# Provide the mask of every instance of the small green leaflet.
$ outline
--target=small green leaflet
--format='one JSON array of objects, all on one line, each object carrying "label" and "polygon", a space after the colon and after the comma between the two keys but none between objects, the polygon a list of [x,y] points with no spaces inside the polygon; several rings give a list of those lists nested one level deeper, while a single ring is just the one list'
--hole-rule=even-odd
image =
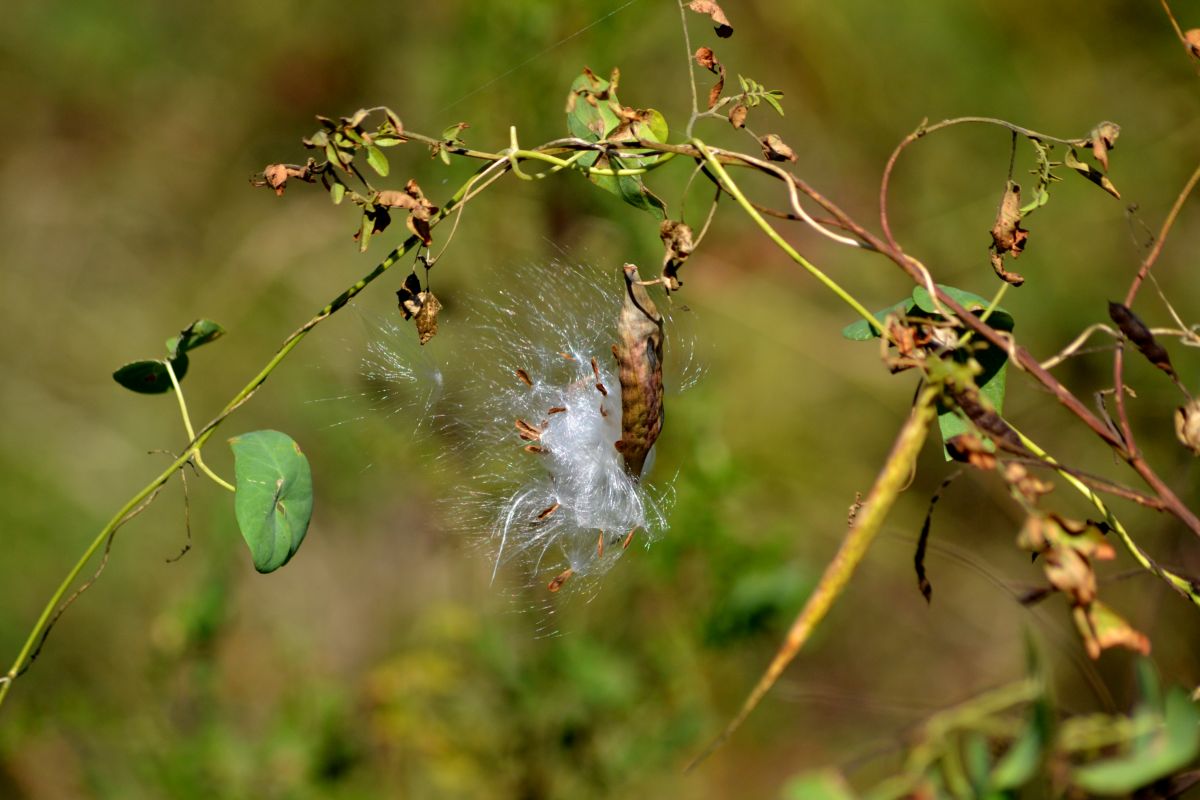
[{"label": "small green leaflet", "polygon": [[305,537],[312,513],[313,493],[311,470],[307,459],[295,441],[283,433],[271,430],[260,430],[229,439],[235,459],[235,513],[241,533],[250,550],[255,568],[261,573],[269,573],[285,565],[298,550]]}]

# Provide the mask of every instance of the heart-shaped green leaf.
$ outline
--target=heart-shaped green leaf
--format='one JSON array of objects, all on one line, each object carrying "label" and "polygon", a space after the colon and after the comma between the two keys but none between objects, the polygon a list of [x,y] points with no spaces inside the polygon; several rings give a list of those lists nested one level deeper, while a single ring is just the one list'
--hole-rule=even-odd
[{"label": "heart-shaped green leaf", "polygon": [[240,435],[229,440],[234,453],[236,487],[235,510],[239,528],[250,550],[255,568],[262,573],[272,572],[287,563],[297,551],[305,538],[312,512],[313,494],[311,471],[308,461],[295,441],[283,433],[271,430],[262,430]]}]

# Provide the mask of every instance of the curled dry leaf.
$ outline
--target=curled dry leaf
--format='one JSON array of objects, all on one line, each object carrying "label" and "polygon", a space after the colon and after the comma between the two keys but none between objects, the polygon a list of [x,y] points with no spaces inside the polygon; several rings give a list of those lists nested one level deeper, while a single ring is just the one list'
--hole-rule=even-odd
[{"label": "curled dry leaf", "polygon": [[1009,179],[1006,185],[994,224],[991,230],[992,242],[990,260],[994,270],[1001,279],[1015,286],[1023,285],[1024,279],[1020,274],[1006,270],[1004,266],[1004,256],[1009,255],[1015,258],[1020,256],[1024,249],[1030,233],[1021,227],[1021,187]]},{"label": "curled dry leaf", "polygon": [[1069,147],[1064,155],[1063,164],[1085,178],[1099,186],[1115,198],[1120,199],[1121,195],[1112,182],[1104,173],[1079,159],[1074,149]]},{"label": "curled dry leaf", "polygon": [[714,28],[718,37],[727,38],[733,34],[733,28],[721,7],[713,0],[693,0],[688,3],[688,8],[695,12],[708,15],[714,23]]},{"label": "curled dry leaf", "polygon": [[279,196],[283,196],[288,178],[296,178],[308,182],[312,181],[312,171],[313,161],[303,166],[298,166],[282,164],[272,164],[265,167],[260,177],[255,177],[251,182],[257,186],[266,186],[272,189]]},{"label": "curled dry leaf", "polygon": [[1037,503],[1042,496],[1054,490],[1054,484],[1041,479],[1031,474],[1025,466],[1016,462],[1010,462],[1005,465],[1004,472],[1004,480],[1013,487],[1032,505]]},{"label": "curled dry leaf", "polygon": [[693,232],[683,221],[663,220],[660,226],[659,234],[664,246],[664,258],[661,276],[663,284],[668,291],[677,291],[683,283],[677,277],[678,272],[694,249]]},{"label": "curled dry leaf", "polygon": [[432,292],[422,292],[417,296],[421,301],[421,305],[415,316],[415,324],[418,335],[419,343],[424,346],[438,331],[438,325],[437,316],[442,307],[441,303]]},{"label": "curled dry leaf", "polygon": [[1178,440],[1196,455],[1200,455],[1200,398],[1194,398],[1185,405],[1177,409],[1175,413],[1175,429]]},{"label": "curled dry leaf", "polygon": [[765,158],[772,161],[784,161],[793,162],[797,160],[795,152],[776,134],[768,134],[759,140]]},{"label": "curled dry leaf", "polygon": [[1089,141],[1094,156],[1107,173],[1109,167],[1107,153],[1115,148],[1115,142],[1120,132],[1120,125],[1109,121],[1105,121],[1098,124],[1089,135]]},{"label": "curled dry leaf", "polygon": [[1084,640],[1088,655],[1093,659],[1098,659],[1103,650],[1115,647],[1123,647],[1145,655],[1150,653],[1151,647],[1148,637],[1135,629],[1125,620],[1100,601],[1095,601],[1085,607],[1081,606],[1074,609],[1073,616],[1077,627]]},{"label": "curled dry leaf", "polygon": [[1184,34],[1186,45],[1191,55],[1200,61],[1200,28],[1187,30]]},{"label": "curled dry leaf", "polygon": [[405,320],[414,319],[420,344],[425,345],[438,331],[437,315],[443,306],[432,292],[423,290],[419,279],[415,273],[410,273],[397,293],[399,308]]},{"label": "curled dry leaf", "polygon": [[409,180],[403,191],[389,190],[378,193],[375,199],[376,205],[387,207],[396,207],[408,210],[409,214],[406,223],[410,231],[419,238],[427,248],[432,244],[430,220],[440,210],[428,200],[415,180]]},{"label": "curled dry leaf", "polygon": [[1157,341],[1149,329],[1132,310],[1122,304],[1110,301],[1108,305],[1109,316],[1122,332],[1155,367],[1174,377],[1176,374],[1167,351]]},{"label": "curled dry leaf", "polygon": [[744,127],[748,112],[747,106],[741,104],[736,104],[729,114],[729,119],[733,127],[740,129]]},{"label": "curled dry leaf", "polygon": [[710,90],[708,101],[708,108],[712,109],[717,104],[723,91],[726,73],[725,67],[719,61],[712,50],[707,47],[699,47],[694,55],[697,64],[718,76],[718,80]]},{"label": "curled dry leaf", "polygon": [[978,436],[972,433],[963,433],[948,439],[945,443],[946,450],[952,459],[965,463],[982,470],[991,470],[996,466],[997,460],[993,452],[989,451],[983,440]]}]

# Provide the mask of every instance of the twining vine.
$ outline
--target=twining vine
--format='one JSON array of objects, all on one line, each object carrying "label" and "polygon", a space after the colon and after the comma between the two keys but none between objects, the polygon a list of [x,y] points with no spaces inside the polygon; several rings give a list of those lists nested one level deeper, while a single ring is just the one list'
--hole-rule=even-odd
[{"label": "twining vine", "polygon": [[[1012,267],[1032,235],[1023,225],[1051,198],[1052,186],[1067,174],[1079,175],[1116,199],[1121,194],[1107,173],[1121,128],[1103,121],[1081,137],[1059,138],[999,119],[973,116],[923,123],[899,143],[885,164],[879,189],[879,233],[873,232],[789,169],[796,155],[778,135],[753,130],[784,111],[783,93],[739,74],[735,92],[725,91],[731,74],[710,46],[693,49],[687,23],[688,11],[708,16],[718,39],[733,35],[733,27],[716,1],[680,2],[693,106],[682,137],[675,138],[661,112],[622,105],[618,69],[604,78],[587,69],[570,85],[565,105],[567,137],[523,148],[516,128],[509,128],[507,148],[484,150],[468,145],[464,122],[431,136],[406,129],[399,114],[381,106],[343,117],[317,117],[321,127],[302,142],[314,154],[302,163],[269,164],[255,182],[280,196],[297,183],[321,185],[333,203],[357,208],[356,241],[364,253],[401,215],[409,235],[375,266],[284,339],[272,358],[203,427],[194,428],[182,389],[191,353],[226,334],[218,323],[200,318],[167,341],[164,357],[131,363],[115,371],[114,380],[136,393],[174,393],[189,442],[167,466],[121,507],[95,536],[48,600],[0,685],[0,704],[36,657],[58,618],[100,572],[67,597],[83,570],[103,547],[102,571],[117,532],[149,504],[173,477],[190,466],[235,495],[235,514],[257,570],[268,573],[285,565],[303,543],[312,509],[313,480],[308,461],[294,439],[278,431],[252,431],[229,439],[236,460],[233,484],[204,463],[201,451],[221,425],[248,400],[307,335],[401,261],[411,257],[413,268],[397,290],[400,309],[423,345],[436,335],[441,304],[426,279],[451,244],[467,205],[508,173],[527,182],[573,172],[659,221],[664,256],[655,278],[635,283],[651,308],[645,288],[668,294],[684,290],[680,272],[704,240],[720,201],[731,200],[771,242],[860,318],[843,332],[850,339],[878,341],[888,370],[916,372],[921,388],[876,481],[853,517],[844,539],[767,670],[733,720],[702,756],[728,738],[770,689],[842,591],[911,474],[930,428],[937,424],[947,457],[997,476],[1027,517],[1016,543],[1041,561],[1050,590],[1066,595],[1085,649],[1093,658],[1112,646],[1148,653],[1151,642],[1099,598],[1093,563],[1116,556],[1115,540],[1137,563],[1195,606],[1200,606],[1200,582],[1157,563],[1102,499],[1113,495],[1162,512],[1199,537],[1200,520],[1150,464],[1133,436],[1125,380],[1126,342],[1173,381],[1184,397],[1174,422],[1181,445],[1200,455],[1200,402],[1183,386],[1160,336],[1200,345],[1200,337],[1170,309],[1176,327],[1149,327],[1131,310],[1188,198],[1200,180],[1199,166],[1182,188],[1121,301],[1109,304],[1112,327],[1099,322],[1051,359],[1040,361],[1016,340],[1014,317],[1001,304],[1006,292],[1026,282]],[[995,126],[1011,134],[1010,167],[985,257],[1000,282],[990,298],[936,283],[933,271],[901,246],[889,220],[889,189],[899,158],[915,142],[966,123]],[[1120,485],[1057,459],[1015,427],[1002,411],[1010,366],[1044,388],[1141,480],[1144,489]],[[876,313],[787,242],[768,219],[799,222],[825,238],[887,258],[914,282],[913,294]],[[395,189],[376,186],[393,173],[389,152],[404,145],[422,146],[446,164],[465,159],[481,165],[454,194],[435,205],[414,179]],[[1115,340],[1111,403],[1094,412],[1050,371],[1101,331]],[[648,176],[674,162],[692,165],[685,194],[700,178],[711,185],[715,195],[700,231],[671,216],[666,202],[647,185]],[[1078,491],[1097,509],[1097,520],[1072,520],[1042,506],[1056,476]],[[720,120],[755,141],[757,151],[748,153],[702,141],[694,130],[700,122]],[[748,196],[733,174],[739,170],[764,174],[784,189],[782,209]],[[1032,187],[1024,191],[1011,172],[1020,142],[1031,147],[1036,164]],[[1163,6],[1189,56],[1200,63],[1200,30],[1182,30],[1164,0]],[[1000,706],[1034,702],[1043,695],[1039,684],[1015,684]],[[1186,713],[1170,703],[1153,711],[1170,726]],[[697,68],[715,76],[705,98],[696,80]],[[435,250],[435,232],[449,219],[452,228]],[[920,556],[916,559],[922,592],[930,595]],[[919,774],[939,757],[915,756]],[[1011,783],[1015,768],[995,766]],[[1040,751],[1052,747],[1039,727]]]}]

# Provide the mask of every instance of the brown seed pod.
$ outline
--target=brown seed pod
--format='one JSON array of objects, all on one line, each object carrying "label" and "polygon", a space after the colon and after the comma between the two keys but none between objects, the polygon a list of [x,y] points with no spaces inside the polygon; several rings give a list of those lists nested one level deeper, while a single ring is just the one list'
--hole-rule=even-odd
[{"label": "brown seed pod", "polygon": [[648,454],[660,434],[664,416],[662,379],[663,333],[663,319],[641,282],[636,265],[626,264],[623,269],[626,287],[626,293],[618,324],[618,342],[613,348],[618,367],[622,404],[622,437],[614,444],[623,457],[626,473],[635,479],[640,478]]}]

